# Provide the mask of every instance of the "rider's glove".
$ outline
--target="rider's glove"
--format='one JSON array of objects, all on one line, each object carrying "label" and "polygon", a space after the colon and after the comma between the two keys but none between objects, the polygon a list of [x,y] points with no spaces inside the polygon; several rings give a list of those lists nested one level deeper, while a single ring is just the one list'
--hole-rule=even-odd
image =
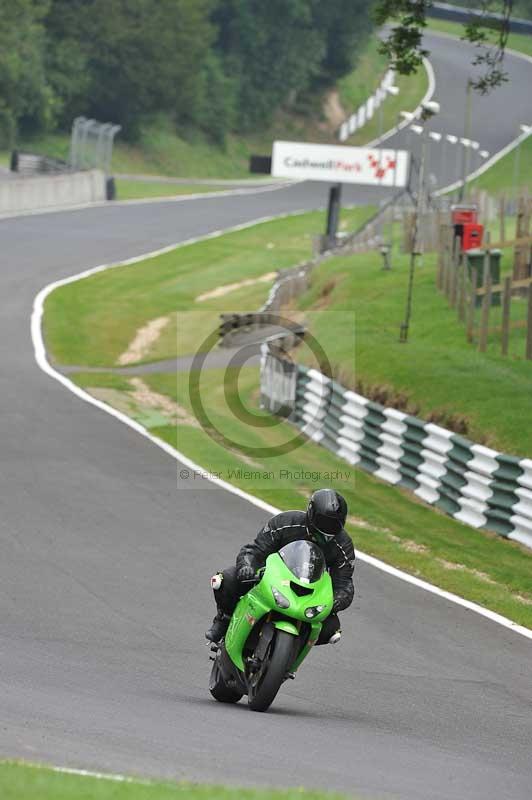
[{"label": "rider's glove", "polygon": [[242,565],[237,572],[237,580],[240,582],[248,581],[252,580],[255,576],[255,572],[251,566],[247,565]]},{"label": "rider's glove", "polygon": [[338,592],[335,596],[334,599],[332,612],[337,613],[345,608],[348,603],[345,602],[346,598],[344,597],[342,593]]}]

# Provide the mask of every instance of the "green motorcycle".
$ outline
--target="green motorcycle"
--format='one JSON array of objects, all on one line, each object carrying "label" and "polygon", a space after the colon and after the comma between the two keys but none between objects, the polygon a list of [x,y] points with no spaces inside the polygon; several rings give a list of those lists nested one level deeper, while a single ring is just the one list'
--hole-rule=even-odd
[{"label": "green motorcycle", "polygon": [[323,623],[333,609],[333,593],[332,584],[321,549],[310,542],[298,539],[267,558],[265,567],[258,571],[253,588],[240,599],[231,619],[225,638],[220,645],[212,645],[213,661],[209,687],[211,695],[219,702],[236,703],[246,694],[251,710],[264,711],[268,709],[286,678],[295,678],[295,673],[318,639]]}]

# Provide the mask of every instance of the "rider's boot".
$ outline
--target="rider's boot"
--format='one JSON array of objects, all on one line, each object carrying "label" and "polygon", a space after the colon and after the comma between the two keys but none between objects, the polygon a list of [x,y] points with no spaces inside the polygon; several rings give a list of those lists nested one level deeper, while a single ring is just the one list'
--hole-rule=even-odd
[{"label": "rider's boot", "polygon": [[231,617],[219,610],[218,611],[209,630],[205,633],[205,637],[213,643],[218,643],[224,637],[229,625]]}]

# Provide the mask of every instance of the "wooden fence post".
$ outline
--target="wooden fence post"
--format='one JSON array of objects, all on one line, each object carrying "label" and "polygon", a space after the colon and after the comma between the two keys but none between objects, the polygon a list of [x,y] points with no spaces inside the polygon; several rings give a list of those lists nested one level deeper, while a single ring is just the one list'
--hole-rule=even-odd
[{"label": "wooden fence post", "polygon": [[456,272],[459,259],[459,244],[460,240],[456,237],[453,238],[451,257],[448,271],[447,288],[446,294],[449,304],[453,307],[453,297],[455,289]]},{"label": "wooden fence post", "polygon": [[508,353],[510,322],[510,308],[512,292],[511,283],[511,278],[507,277],[504,281],[504,286],[502,300],[502,325],[501,348],[501,354],[505,357]]},{"label": "wooden fence post", "polygon": [[467,322],[467,339],[471,344],[474,340],[474,333],[475,321],[476,305],[478,282],[478,275],[476,270],[473,270],[471,277],[471,293],[469,301],[468,317]]},{"label": "wooden fence post", "polygon": [[[528,237],[530,232],[531,210],[531,202],[526,193],[520,198],[517,211],[516,230],[515,238],[518,239]],[[528,260],[529,246],[516,245],[514,251],[514,259],[513,276],[514,280],[522,280],[528,278]]]},{"label": "wooden fence post", "polygon": [[461,295],[462,289],[462,284],[463,264],[459,263],[457,269],[456,273],[455,286],[455,307],[458,311],[458,318],[460,318]]},{"label": "wooden fence post", "polygon": [[484,291],[482,306],[481,321],[481,325],[479,339],[479,352],[486,352],[488,335],[490,308],[491,309],[492,294],[491,287],[492,287],[491,272],[489,268],[489,260],[488,262],[488,268],[484,267],[484,281],[483,285]]},{"label": "wooden fence post", "polygon": [[436,275],[436,288],[441,289],[444,270],[444,265],[446,254],[446,249],[445,232],[441,227],[438,248],[438,257]]},{"label": "wooden fence post", "polygon": [[529,284],[528,289],[528,298],[527,321],[527,326],[526,349],[526,360],[532,360],[532,285]]},{"label": "wooden fence post", "polygon": [[502,194],[499,201],[499,222],[500,226],[499,235],[499,241],[504,242],[506,238],[506,195]]},{"label": "wooden fence post", "polygon": [[459,282],[457,306],[458,306],[458,319],[464,324],[466,315],[466,291],[467,287],[466,280],[466,263],[463,261],[459,273]]}]

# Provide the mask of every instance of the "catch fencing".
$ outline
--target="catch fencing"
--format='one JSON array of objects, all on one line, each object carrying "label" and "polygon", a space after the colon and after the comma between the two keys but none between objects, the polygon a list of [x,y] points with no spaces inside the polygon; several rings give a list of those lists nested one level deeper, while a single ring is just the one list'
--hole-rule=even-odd
[{"label": "catch fencing", "polygon": [[[283,414],[313,441],[325,447],[350,464],[361,468],[390,484],[407,488],[422,500],[471,527],[489,530],[532,548],[532,460],[507,455],[473,442],[446,429],[391,408],[385,407],[349,390],[317,371],[301,365],[282,365],[264,344],[261,368],[261,395],[264,408],[281,408]],[[280,381],[279,376],[288,372],[291,380]]]}]

